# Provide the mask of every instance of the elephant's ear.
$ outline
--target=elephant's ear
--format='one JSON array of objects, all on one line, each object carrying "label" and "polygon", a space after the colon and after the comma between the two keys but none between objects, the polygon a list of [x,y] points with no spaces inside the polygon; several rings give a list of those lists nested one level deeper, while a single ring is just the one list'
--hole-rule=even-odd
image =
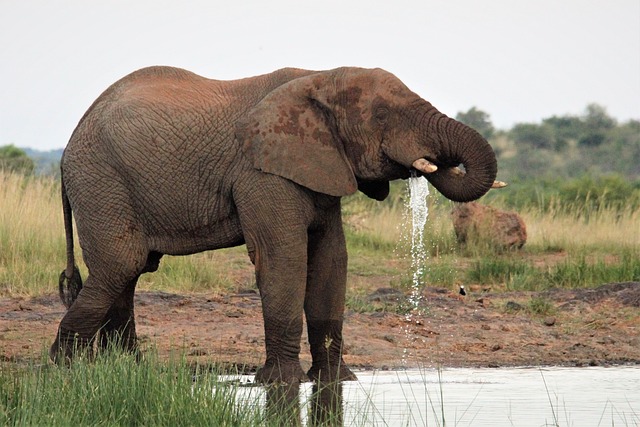
[{"label": "elephant's ear", "polygon": [[236,128],[236,136],[242,145],[243,151],[251,160],[255,168],[265,172],[281,176],[317,192],[335,196],[343,196],[355,193],[357,186],[356,178],[347,159],[342,142],[339,138],[333,114],[327,106],[325,93],[321,92],[327,87],[324,72],[295,79],[279,87],[266,96],[239,121]]}]

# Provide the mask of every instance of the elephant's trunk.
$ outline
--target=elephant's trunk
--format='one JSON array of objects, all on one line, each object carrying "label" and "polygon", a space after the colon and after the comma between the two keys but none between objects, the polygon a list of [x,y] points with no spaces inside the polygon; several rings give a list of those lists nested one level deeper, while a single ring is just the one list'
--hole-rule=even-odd
[{"label": "elephant's trunk", "polygon": [[[468,202],[479,198],[485,194],[494,184],[497,172],[497,164],[494,152],[488,142],[477,132],[471,128],[457,121],[443,115],[437,119],[436,128],[436,134],[440,144],[435,160],[439,169],[424,176],[446,197],[457,202]],[[464,173],[459,168],[460,164],[464,169]]]}]

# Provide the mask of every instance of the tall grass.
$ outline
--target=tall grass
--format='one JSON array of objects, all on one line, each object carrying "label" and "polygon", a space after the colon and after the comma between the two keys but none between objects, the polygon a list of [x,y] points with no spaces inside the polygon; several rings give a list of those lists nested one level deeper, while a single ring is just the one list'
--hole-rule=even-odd
[{"label": "tall grass", "polygon": [[59,272],[64,268],[65,262],[64,238],[60,197],[59,184],[48,178],[26,178],[21,175],[0,172],[0,294],[28,294],[37,292],[46,287],[53,290],[57,283]]},{"label": "tall grass", "polygon": [[466,279],[474,283],[491,284],[498,285],[507,290],[543,290],[553,288],[566,288],[591,287],[606,283],[629,281],[640,281],[640,248],[623,248],[612,255],[602,257],[577,251],[572,253],[563,260],[554,265],[545,265],[538,267],[519,255],[499,257],[482,257],[473,262],[472,266],[466,272]]},{"label": "tall grass", "polygon": [[[56,291],[60,273],[66,265],[64,231],[59,182],[47,177],[27,177],[0,171],[0,295],[30,295]],[[199,254],[187,257],[164,257],[159,272],[141,277],[140,286],[144,288],[185,291],[224,291],[251,286],[251,279],[237,271],[246,269],[248,258],[243,248],[233,248],[228,250]],[[76,257],[85,278],[87,274],[78,249],[78,241],[76,236]]]},{"label": "tall grass", "polygon": [[229,386],[219,381],[218,373],[207,368],[190,366],[182,355],[165,362],[159,362],[152,353],[143,362],[137,362],[133,356],[115,352],[108,352],[98,356],[92,363],[85,360],[76,360],[69,369],[60,369],[45,362],[28,366],[0,365],[0,425],[94,426],[99,425],[162,425],[182,426],[203,425],[235,426],[242,425],[261,425],[264,418],[263,411],[250,396],[239,399],[237,386]]},{"label": "tall grass", "polygon": [[636,249],[627,249],[620,253],[616,259],[608,261],[604,258],[592,259],[586,254],[578,255],[568,259],[545,272],[544,277],[550,287],[569,288],[574,287],[578,284],[587,287],[598,285],[604,283],[630,281],[640,281],[640,250]]},{"label": "tall grass", "polygon": [[[429,201],[429,218],[424,232],[427,257],[424,282],[432,285],[451,286],[463,280],[481,283],[499,283],[506,289],[535,289],[555,286],[568,287],[590,286],[613,281],[638,280],[638,254],[640,250],[640,209],[630,206],[601,204],[567,203],[560,199],[546,200],[544,205],[536,206],[529,204],[518,210],[527,225],[528,241],[523,250],[515,254],[509,252],[497,254],[491,244],[479,242],[461,248],[457,243],[451,220],[451,204],[432,190],[433,195]],[[26,178],[19,175],[0,173],[0,295],[30,295],[56,291],[59,272],[65,267],[65,244],[58,182],[48,178]],[[343,210],[349,257],[350,288],[360,295],[364,294],[372,276],[396,277],[391,282],[402,285],[409,274],[409,221],[406,214],[408,194],[404,181],[392,184],[392,194],[382,203],[373,201],[360,194],[344,199]],[[163,257],[158,273],[141,276],[141,288],[180,291],[227,292],[254,286],[254,275],[244,247],[180,257]],[[560,254],[562,263],[545,264],[544,258]],[[509,188],[502,190],[505,199],[493,198],[498,207],[507,199]],[[78,249],[77,258],[85,277],[86,273]],[[541,258],[545,268],[535,264]]]},{"label": "tall grass", "polygon": [[598,252],[608,252],[640,247],[640,209],[601,206],[592,210],[585,210],[579,207],[569,209],[558,200],[554,203],[554,207],[544,211],[537,208],[529,208],[521,211],[529,236],[529,246],[540,248],[558,247],[568,250],[586,248]]},{"label": "tall grass", "polygon": [[154,273],[141,276],[139,283],[139,288],[146,289],[188,292],[233,292],[254,287],[255,281],[251,264],[246,252],[246,247],[238,247],[200,253],[188,256],[178,257],[163,257],[159,270]]}]

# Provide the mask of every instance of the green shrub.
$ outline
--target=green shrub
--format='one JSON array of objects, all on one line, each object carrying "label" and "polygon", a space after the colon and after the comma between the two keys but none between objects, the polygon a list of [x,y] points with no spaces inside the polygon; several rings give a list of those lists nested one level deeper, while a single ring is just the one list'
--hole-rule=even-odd
[{"label": "green shrub", "polygon": [[538,287],[539,279],[538,271],[526,261],[522,259],[511,257],[506,258],[500,257],[487,257],[476,260],[466,274],[468,281],[486,284],[503,284],[508,289],[512,290],[529,289]]},{"label": "green shrub", "polygon": [[546,272],[545,279],[549,287],[567,288],[588,287],[596,286],[605,283],[629,281],[640,281],[640,253],[636,250],[626,250],[622,254],[620,259],[616,262],[606,262],[602,259],[589,261],[586,255],[580,255],[574,258],[570,258]]},{"label": "green shrub", "polygon": [[599,210],[606,209],[625,210],[634,211],[640,208],[640,181],[630,181],[617,174],[609,174],[600,176],[584,175],[574,179],[544,178],[524,180],[516,178],[505,190],[489,192],[486,198],[489,202],[518,210],[529,209],[535,209],[548,213],[554,213],[571,214],[577,217],[583,217],[591,215]]},{"label": "green shrub", "polygon": [[550,301],[543,297],[534,297],[529,300],[527,307],[528,311],[535,315],[544,316],[552,314],[555,312],[555,306]]}]

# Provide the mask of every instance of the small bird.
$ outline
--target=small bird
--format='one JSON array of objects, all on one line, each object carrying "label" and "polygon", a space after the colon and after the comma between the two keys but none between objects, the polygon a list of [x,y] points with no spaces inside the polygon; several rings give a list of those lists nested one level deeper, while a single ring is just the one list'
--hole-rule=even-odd
[{"label": "small bird", "polygon": [[463,296],[467,295],[466,294],[466,293],[464,285],[459,285],[459,294]]}]

